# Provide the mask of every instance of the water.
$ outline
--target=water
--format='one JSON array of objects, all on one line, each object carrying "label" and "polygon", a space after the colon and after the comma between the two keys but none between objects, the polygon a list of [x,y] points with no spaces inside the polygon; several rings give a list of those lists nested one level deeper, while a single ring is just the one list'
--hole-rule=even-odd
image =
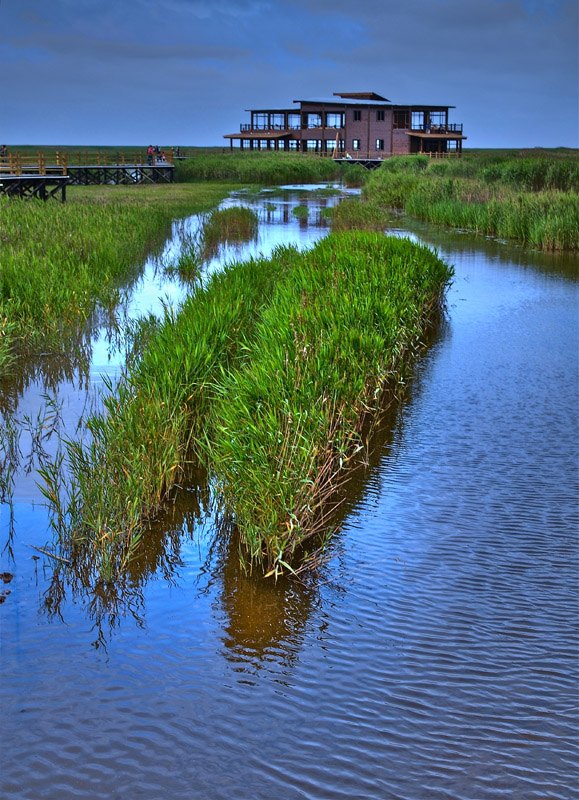
[{"label": "water", "polygon": [[[382,419],[367,468],[352,476],[342,525],[320,574],[304,584],[245,579],[238,570],[235,548],[214,540],[214,524],[204,480],[181,496],[149,539],[146,551],[114,595],[93,589],[82,571],[72,585],[28,544],[44,546],[47,523],[32,476],[19,475],[15,485],[13,555],[4,550],[0,570],[14,575],[0,609],[2,742],[0,796],[8,798],[273,798],[401,798],[405,800],[513,798],[540,800],[577,797],[579,720],[577,630],[578,569],[578,334],[577,258],[545,255],[404,220],[404,231],[432,245],[455,267],[456,277],[448,295],[448,313],[418,364],[404,403]],[[303,246],[325,232],[315,208],[306,222],[284,212],[304,200],[290,196],[252,200],[264,205],[259,250],[296,236]],[[100,371],[115,374],[120,360],[101,345],[87,381],[69,376],[59,390],[66,399],[62,424],[70,427]],[[10,401],[19,418],[44,388],[39,374]],[[10,517],[3,506],[2,535],[8,538]]]}]

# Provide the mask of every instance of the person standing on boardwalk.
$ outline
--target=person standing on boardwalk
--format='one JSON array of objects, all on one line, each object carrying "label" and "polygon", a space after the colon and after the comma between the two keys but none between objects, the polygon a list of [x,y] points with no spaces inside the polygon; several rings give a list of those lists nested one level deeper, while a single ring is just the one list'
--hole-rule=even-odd
[{"label": "person standing on boardwalk", "polygon": [[151,145],[150,144],[147,150],[147,157],[148,165],[152,165],[153,161],[153,146]]}]

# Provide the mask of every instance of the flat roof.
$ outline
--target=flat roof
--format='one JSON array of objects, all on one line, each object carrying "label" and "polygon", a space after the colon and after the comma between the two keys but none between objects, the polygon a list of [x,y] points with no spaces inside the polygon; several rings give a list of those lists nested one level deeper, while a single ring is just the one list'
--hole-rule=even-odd
[{"label": "flat roof", "polygon": [[344,98],[332,96],[333,97],[293,100],[294,103],[322,104],[343,105],[354,105],[358,106],[362,105],[371,106],[378,106],[387,107],[392,105],[391,101],[374,100],[362,99]]}]

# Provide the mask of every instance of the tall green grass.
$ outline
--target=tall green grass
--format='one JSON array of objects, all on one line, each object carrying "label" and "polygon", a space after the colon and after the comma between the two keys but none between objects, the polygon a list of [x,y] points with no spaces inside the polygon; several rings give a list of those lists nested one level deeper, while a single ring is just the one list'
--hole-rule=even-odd
[{"label": "tall green grass", "polygon": [[140,360],[130,366],[116,390],[109,386],[104,413],[88,419],[88,443],[72,442],[67,449],[72,479],[64,494],[52,479],[47,484],[64,542],[89,541],[101,560],[103,574],[110,576],[123,567],[128,549],[180,480],[190,460],[206,465],[220,491],[222,506],[239,527],[245,560],[277,572],[294,561],[303,542],[315,533],[325,533],[328,504],[352,455],[363,446],[362,422],[377,409],[386,386],[396,382],[408,354],[437,305],[451,272],[431,251],[404,240],[360,233],[332,235],[305,254],[291,248],[279,248],[270,259],[259,259],[227,267],[186,302],[178,316],[169,315],[148,342]]},{"label": "tall green grass", "polygon": [[342,170],[332,159],[302,154],[255,152],[200,154],[192,159],[177,163],[175,171],[175,180],[179,182],[224,181],[247,184],[275,185],[286,183],[314,183],[334,180],[342,176]]},{"label": "tall green grass", "polygon": [[190,186],[161,192],[128,191],[126,187],[90,187],[82,187],[83,191],[71,191],[67,204],[29,202],[24,200],[0,198],[0,213],[2,220],[0,237],[0,371],[6,371],[19,352],[47,349],[60,353],[70,347],[70,337],[77,335],[98,305],[111,306],[117,301],[119,284],[146,254],[163,242],[174,218],[206,209],[223,198],[227,187],[214,186],[204,191],[193,191]]},{"label": "tall green grass", "polygon": [[208,253],[214,251],[219,244],[226,243],[246,242],[254,239],[257,235],[259,221],[257,215],[252,209],[242,206],[234,206],[227,208],[214,210],[210,212],[203,223],[200,242],[202,251]]},{"label": "tall green grass", "polygon": [[579,247],[579,163],[576,158],[539,156],[528,157],[499,154],[494,156],[439,161],[420,156],[393,158],[383,163],[380,169],[371,174],[364,188],[364,195],[374,203],[386,207],[403,208],[409,213],[436,223],[468,229],[478,233],[521,241],[527,245],[545,250],[575,250]]}]

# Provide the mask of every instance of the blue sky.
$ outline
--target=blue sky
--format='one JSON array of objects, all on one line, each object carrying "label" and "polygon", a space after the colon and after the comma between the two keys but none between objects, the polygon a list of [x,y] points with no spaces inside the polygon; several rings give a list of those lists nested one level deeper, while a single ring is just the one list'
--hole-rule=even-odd
[{"label": "blue sky", "polygon": [[141,145],[153,143],[207,146],[226,144],[222,134],[234,132],[248,119],[245,108],[292,106],[292,100],[327,95],[335,91],[375,91],[398,103],[432,103],[454,105],[450,121],[463,123],[468,147],[578,147],[578,4],[551,0],[347,0],[49,0],[0,0],[0,59],[3,78],[0,123],[0,140],[9,144],[52,144]]}]

